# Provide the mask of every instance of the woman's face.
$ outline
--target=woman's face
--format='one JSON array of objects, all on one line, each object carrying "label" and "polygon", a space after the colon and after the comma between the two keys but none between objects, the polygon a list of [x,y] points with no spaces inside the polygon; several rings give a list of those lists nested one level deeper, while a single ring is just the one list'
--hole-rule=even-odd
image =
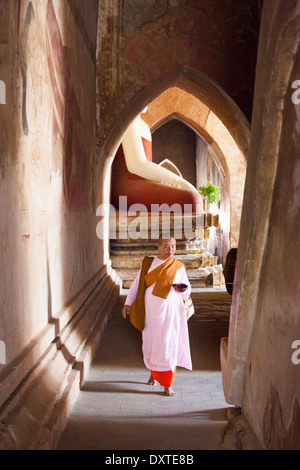
[{"label": "woman's face", "polygon": [[175,254],[176,248],[176,240],[173,238],[169,239],[166,239],[162,240],[162,244],[160,245],[158,245],[159,257],[161,259],[165,259],[165,260],[170,258]]}]

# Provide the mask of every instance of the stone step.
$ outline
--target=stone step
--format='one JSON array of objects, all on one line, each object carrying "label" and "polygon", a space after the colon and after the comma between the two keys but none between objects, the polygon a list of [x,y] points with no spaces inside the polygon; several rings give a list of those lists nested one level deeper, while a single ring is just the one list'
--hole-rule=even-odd
[{"label": "stone step", "polygon": [[[176,241],[176,253],[175,258],[182,262],[186,267],[191,284],[193,288],[203,288],[221,286],[224,282],[221,265],[217,265],[217,257],[206,250],[205,236],[209,237],[209,229],[205,228],[202,234],[204,238],[193,240],[180,239]],[[113,269],[115,269],[122,281],[122,286],[125,290],[130,287],[140,268],[142,260],[145,255],[152,256],[157,256],[158,252],[157,243],[157,239],[144,239],[134,240],[130,238],[122,239],[118,238],[110,240],[110,257]],[[215,225],[217,225],[217,217],[211,214],[202,214],[200,218],[205,227]],[[118,230],[122,230],[123,219],[117,219],[116,228],[119,236]],[[125,229],[127,222],[136,219],[132,218],[125,221]],[[174,226],[175,217],[170,221]],[[159,228],[162,221],[162,217],[159,220]]]},{"label": "stone step", "polygon": [[158,229],[159,231],[167,225],[171,228],[180,226],[184,227],[185,225],[188,227],[190,226],[194,229],[206,229],[213,226],[218,228],[219,220],[219,214],[206,213],[202,213],[198,215],[168,214],[161,215],[163,214],[148,213],[130,216],[126,213],[121,213],[117,212],[116,217],[110,216],[110,227],[117,230],[126,230],[131,224],[136,225],[139,223],[141,227],[147,227],[153,230]]},{"label": "stone step", "polygon": [[[225,282],[222,270],[222,265],[218,265],[210,267],[193,270],[191,269],[187,269],[187,275],[191,285],[192,289],[199,288],[216,287],[225,286]],[[126,269],[118,270],[118,274],[122,282],[122,289],[129,289],[133,281],[138,273],[139,269]]]},{"label": "stone step", "polygon": [[[212,255],[208,252],[197,254],[177,254],[173,257],[175,258],[183,263],[189,269],[195,269],[208,267],[217,265],[217,257]],[[124,269],[139,269],[141,265],[142,260],[144,256],[144,253],[129,253],[127,254],[117,254],[119,255],[112,254],[111,257],[112,267],[117,270]],[[157,254],[155,252],[154,256]]]},{"label": "stone step", "polygon": [[[128,247],[123,245],[118,246],[111,246],[110,252],[112,256],[118,257],[119,256],[136,256],[141,258],[145,255],[152,256],[158,256],[158,251],[157,246],[144,246],[142,249],[141,246]],[[176,255],[183,255],[200,254],[206,251],[206,248],[201,249],[197,248],[193,249],[183,248],[185,247],[179,248],[176,245]]]},{"label": "stone step", "polygon": [[[205,278],[194,279],[190,279],[190,283],[192,288],[199,288],[204,289],[210,287],[214,287],[213,284],[214,281],[212,273]],[[133,281],[133,279],[123,279],[122,282],[122,288],[125,289],[129,289]]]},{"label": "stone step", "polygon": [[[119,239],[117,240],[110,240],[110,249],[114,254],[125,252],[131,252],[140,251],[142,252],[147,251],[152,252],[157,254],[157,248],[158,244],[157,240],[137,240],[135,241],[131,239]],[[202,239],[196,241],[190,242],[186,240],[176,240],[176,253],[184,253],[193,251],[193,250],[198,252],[204,242]]]},{"label": "stone step", "polygon": [[129,216],[119,213],[115,217],[111,216],[109,223],[110,237],[111,240],[119,241],[128,240],[129,242],[136,241],[147,244],[147,241],[156,241],[165,229],[171,235],[175,235],[176,238],[184,240],[191,240],[208,239],[210,234],[210,227],[218,227],[219,221],[219,214],[204,213],[197,215],[172,215],[145,214],[141,214],[133,216]]},{"label": "stone step", "polygon": [[192,298],[195,310],[195,316],[201,317],[201,320],[205,319],[210,320],[216,320],[225,319],[229,321],[231,304],[232,302],[232,296],[227,293],[226,289],[220,290],[216,289],[203,289],[202,292],[192,292],[191,296]]}]

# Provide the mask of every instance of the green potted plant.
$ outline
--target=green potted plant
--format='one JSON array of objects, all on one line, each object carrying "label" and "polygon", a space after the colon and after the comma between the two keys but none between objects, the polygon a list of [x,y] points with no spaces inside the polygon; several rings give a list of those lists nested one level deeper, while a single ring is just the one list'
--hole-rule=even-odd
[{"label": "green potted plant", "polygon": [[205,205],[209,203],[219,202],[221,201],[220,188],[215,186],[215,185],[210,182],[209,182],[205,185],[203,184],[199,189],[199,193],[200,193],[203,199]]}]

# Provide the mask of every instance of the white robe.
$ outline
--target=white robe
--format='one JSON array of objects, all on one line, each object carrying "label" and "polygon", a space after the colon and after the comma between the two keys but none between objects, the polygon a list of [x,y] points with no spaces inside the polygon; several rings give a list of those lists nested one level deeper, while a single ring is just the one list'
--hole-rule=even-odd
[{"label": "white robe", "polygon": [[[142,333],[143,345],[142,347],[145,366],[150,370],[159,371],[165,371],[174,370],[176,366],[183,367],[187,369],[192,370],[188,328],[183,300],[188,297],[191,291],[191,287],[187,277],[185,267],[183,266],[177,270],[173,283],[184,283],[188,285],[187,290],[183,293],[179,293],[172,286],[167,299],[163,299],[152,294],[155,283],[147,288],[145,294],[145,326]],[[132,284],[126,299],[125,304],[131,306],[137,295],[140,274],[140,270]],[[148,273],[166,261],[155,257]]]}]

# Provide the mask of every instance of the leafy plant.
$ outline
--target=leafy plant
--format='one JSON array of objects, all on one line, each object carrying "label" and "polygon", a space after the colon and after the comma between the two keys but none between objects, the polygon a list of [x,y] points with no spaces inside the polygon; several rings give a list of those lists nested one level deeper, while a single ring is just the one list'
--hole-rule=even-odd
[{"label": "leafy plant", "polygon": [[220,194],[220,188],[215,186],[215,185],[210,182],[208,182],[205,186],[204,184],[199,188],[199,192],[204,200],[208,203],[220,202],[221,198],[222,198]]}]

